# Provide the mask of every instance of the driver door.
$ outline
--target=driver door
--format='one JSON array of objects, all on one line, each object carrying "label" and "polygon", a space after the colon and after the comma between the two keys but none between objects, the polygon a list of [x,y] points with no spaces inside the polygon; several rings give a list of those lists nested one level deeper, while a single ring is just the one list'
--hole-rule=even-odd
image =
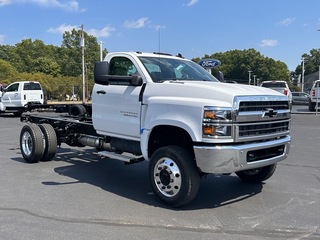
[{"label": "driver door", "polygon": [[[139,100],[139,95],[141,90],[141,86],[129,86],[125,84],[113,84],[105,85],[95,84],[93,96],[93,119],[95,128],[97,133],[110,136],[114,136],[134,140],[139,140],[140,136],[140,117],[141,103]],[[118,76],[125,76],[140,75],[138,69],[130,59],[126,57],[117,57],[112,58],[109,63],[109,75]]]}]

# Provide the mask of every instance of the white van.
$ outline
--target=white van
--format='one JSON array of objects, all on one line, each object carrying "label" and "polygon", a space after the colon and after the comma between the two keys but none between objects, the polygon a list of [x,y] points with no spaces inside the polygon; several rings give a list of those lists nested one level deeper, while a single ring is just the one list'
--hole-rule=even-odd
[{"label": "white van", "polygon": [[39,82],[31,81],[18,81],[20,82],[15,82],[11,84],[3,90],[0,102],[0,112],[12,112],[15,116],[20,116],[24,110],[27,104],[44,104],[44,94],[41,86]]}]

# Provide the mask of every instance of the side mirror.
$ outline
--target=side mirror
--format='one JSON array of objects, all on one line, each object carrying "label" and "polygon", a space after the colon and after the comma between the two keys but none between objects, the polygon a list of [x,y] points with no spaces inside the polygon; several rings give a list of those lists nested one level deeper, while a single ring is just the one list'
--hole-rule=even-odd
[{"label": "side mirror", "polygon": [[131,84],[133,86],[141,86],[143,83],[143,81],[141,77],[139,76],[134,75],[133,77],[132,75]]},{"label": "side mirror", "polygon": [[97,62],[95,63],[94,72],[94,79],[95,83],[104,85],[108,85],[109,84],[108,77],[108,71],[109,65],[108,67],[108,62],[104,61],[102,62]]},{"label": "side mirror", "polygon": [[221,82],[225,81],[224,80],[224,74],[220,71],[218,71],[217,75],[217,79]]}]

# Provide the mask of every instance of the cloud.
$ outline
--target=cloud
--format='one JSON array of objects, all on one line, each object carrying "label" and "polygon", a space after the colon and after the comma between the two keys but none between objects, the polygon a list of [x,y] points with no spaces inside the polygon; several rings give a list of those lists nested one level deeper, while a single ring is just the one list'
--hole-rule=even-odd
[{"label": "cloud", "polygon": [[137,29],[141,28],[146,27],[146,26],[149,22],[148,21],[148,17],[143,17],[135,21],[125,21],[124,25],[126,28],[133,29]]},{"label": "cloud", "polygon": [[53,33],[63,33],[67,31],[70,32],[74,29],[78,29],[81,27],[78,25],[69,25],[63,24],[58,27],[56,28],[50,28],[46,31]]},{"label": "cloud", "polygon": [[284,26],[288,26],[292,24],[296,19],[297,18],[287,18],[283,20],[279,22],[278,21],[278,25]]},{"label": "cloud", "polygon": [[16,3],[33,4],[44,7],[53,8],[58,8],[62,9],[66,11],[83,12],[87,9],[81,8],[80,7],[78,0],[0,0],[0,6],[8,5],[11,4]]},{"label": "cloud", "polygon": [[114,28],[107,26],[99,30],[95,29],[89,29],[86,31],[88,34],[98,38],[101,37],[109,37],[111,34],[111,32],[115,31],[115,28]]},{"label": "cloud", "polygon": [[277,40],[269,39],[265,39],[261,41],[260,46],[263,47],[273,47],[277,45],[278,45],[278,41]]},{"label": "cloud", "polygon": [[4,35],[0,35],[0,43],[3,43],[5,39],[5,36]]},{"label": "cloud", "polygon": [[[90,35],[91,35],[98,38],[99,37],[108,37],[110,36],[112,31],[115,31],[115,29],[111,27],[107,26],[99,30],[97,29],[84,29],[84,31]],[[69,25],[63,24],[56,28],[52,28],[48,29],[48,32],[55,33],[63,34],[65,31],[70,32],[74,29],[80,29],[80,26],[78,25]]]},{"label": "cloud", "polygon": [[0,8],[2,6],[11,4],[13,2],[10,0],[0,0]]},{"label": "cloud", "polygon": [[197,4],[199,0],[190,0],[190,2],[188,2],[186,6],[189,7],[190,7],[196,4],[196,2]]}]

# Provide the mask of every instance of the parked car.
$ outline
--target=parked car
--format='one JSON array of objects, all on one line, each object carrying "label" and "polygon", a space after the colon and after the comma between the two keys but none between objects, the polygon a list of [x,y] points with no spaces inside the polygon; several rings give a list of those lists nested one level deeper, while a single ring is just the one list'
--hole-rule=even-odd
[{"label": "parked car", "polygon": [[308,105],[309,103],[310,95],[306,93],[302,92],[292,92],[292,104],[299,105],[299,104],[302,105]]},{"label": "parked car", "polygon": [[287,96],[288,96],[289,99],[290,109],[292,105],[292,94],[286,81],[273,80],[271,81],[263,81],[260,86],[268,88],[270,88],[283,94]]}]

